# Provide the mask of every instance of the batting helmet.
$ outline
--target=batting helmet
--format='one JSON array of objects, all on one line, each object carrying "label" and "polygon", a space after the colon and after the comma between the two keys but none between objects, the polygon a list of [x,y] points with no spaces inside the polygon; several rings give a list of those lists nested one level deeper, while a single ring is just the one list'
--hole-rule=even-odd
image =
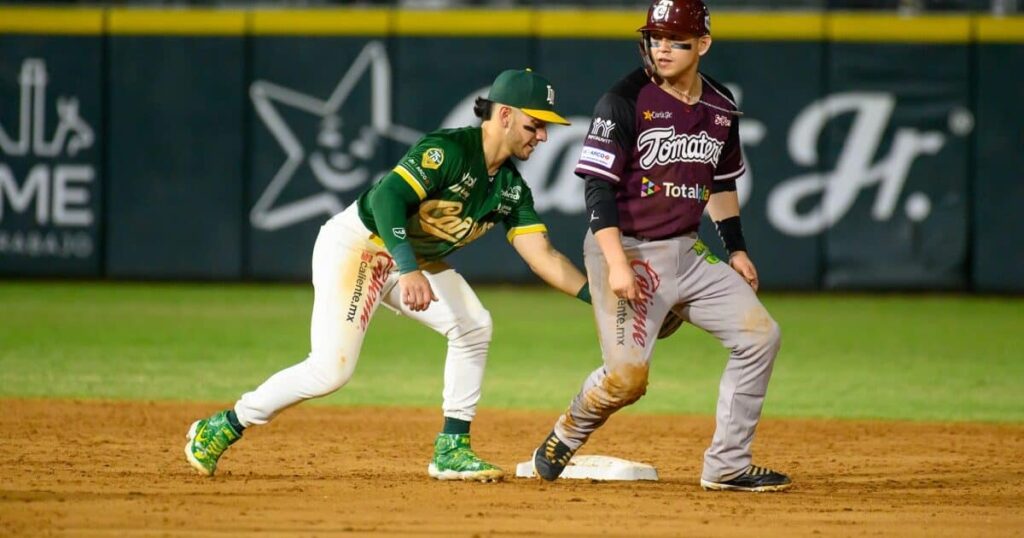
[{"label": "batting helmet", "polygon": [[660,31],[680,35],[690,35],[699,37],[710,34],[710,15],[707,7],[702,0],[655,0],[649,8],[645,25],[637,30],[645,34],[654,31]]}]

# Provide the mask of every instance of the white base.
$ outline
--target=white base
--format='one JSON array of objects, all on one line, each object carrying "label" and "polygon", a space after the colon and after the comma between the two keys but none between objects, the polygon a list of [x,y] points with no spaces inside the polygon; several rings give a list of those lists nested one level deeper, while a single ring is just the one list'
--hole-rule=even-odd
[{"label": "white base", "polygon": [[[632,481],[643,480],[658,481],[657,469],[650,465],[610,456],[596,455],[575,455],[559,477],[566,479],[584,479],[614,481]],[[520,478],[533,478],[537,476],[534,470],[533,460],[519,463],[516,468],[516,476]]]}]

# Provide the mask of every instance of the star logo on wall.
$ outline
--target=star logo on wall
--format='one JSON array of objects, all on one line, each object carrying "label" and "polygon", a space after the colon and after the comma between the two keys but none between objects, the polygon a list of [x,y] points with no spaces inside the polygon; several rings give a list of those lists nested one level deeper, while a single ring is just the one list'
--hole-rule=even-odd
[{"label": "star logo on wall", "polygon": [[[353,190],[366,184],[373,176],[369,161],[375,156],[382,140],[389,140],[409,146],[422,136],[421,132],[391,122],[391,68],[383,42],[373,41],[366,45],[326,100],[264,80],[257,80],[250,86],[250,96],[257,114],[285,154],[286,158],[260,195],[250,212],[250,223],[256,229],[274,231],[320,216],[330,217],[344,209],[345,204],[338,193]],[[368,82],[370,86],[367,124],[345,125],[340,110],[360,82]],[[307,165],[319,185],[317,192],[289,200],[281,193],[298,177],[297,172]],[[304,139],[296,134],[295,120],[284,120],[303,115],[311,115],[303,120],[317,124],[315,140]],[[343,127],[352,135],[345,137]]]}]

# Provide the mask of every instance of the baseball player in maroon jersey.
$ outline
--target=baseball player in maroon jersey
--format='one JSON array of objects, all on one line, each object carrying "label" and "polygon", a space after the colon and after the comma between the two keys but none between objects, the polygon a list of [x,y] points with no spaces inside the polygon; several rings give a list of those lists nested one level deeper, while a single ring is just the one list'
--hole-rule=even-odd
[{"label": "baseball player in maroon jersey", "polygon": [[[712,46],[709,12],[701,0],[656,0],[649,9],[645,25],[640,30],[643,67],[626,76],[599,100],[575,173],[585,179],[590,228],[583,247],[604,364],[589,375],[569,407],[534,454],[534,468],[543,479],[556,480],[572,456],[613,413],[645,395],[652,352],[662,326],[678,317],[714,335],[731,353],[719,386],[716,431],[705,456],[700,486],[710,490],[775,491],[789,487],[790,479],[784,474],[752,464],[751,447],[780,340],[780,329],[756,296],[758,281],[756,269],[747,254],[740,223],[736,181],[745,171],[739,137],[739,110],[729,90],[698,70],[699,60]],[[712,255],[696,234],[706,206],[729,253],[728,265]]]}]

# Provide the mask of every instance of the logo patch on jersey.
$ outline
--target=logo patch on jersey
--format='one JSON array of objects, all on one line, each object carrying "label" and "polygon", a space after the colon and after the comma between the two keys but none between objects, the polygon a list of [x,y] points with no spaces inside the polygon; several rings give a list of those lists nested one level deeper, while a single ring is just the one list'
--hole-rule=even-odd
[{"label": "logo patch on jersey", "polygon": [[708,247],[699,239],[695,241],[692,249],[696,254],[704,259],[708,264],[715,264],[720,262],[720,259],[712,253]]},{"label": "logo patch on jersey", "polygon": [[609,139],[616,126],[614,121],[597,117],[593,120],[591,134],[598,137]]},{"label": "logo patch on jersey", "polygon": [[655,194],[661,191],[661,187],[656,184],[648,179],[647,177],[643,177],[641,181],[641,196],[642,198],[650,196]]},{"label": "logo patch on jersey", "polygon": [[460,182],[451,186],[448,190],[459,195],[459,196],[465,200],[469,199],[471,190],[474,186],[477,180],[477,179],[467,172],[462,175]]},{"label": "logo patch on jersey", "polygon": [[580,157],[580,161],[585,161],[599,164],[610,169],[615,159],[615,154],[594,148],[584,146]]},{"label": "logo patch on jersey", "polygon": [[421,181],[425,186],[429,187],[431,182],[429,178],[424,170],[422,166],[416,164],[415,158],[409,158],[404,161],[408,165],[403,167],[410,172],[415,171],[415,174]]},{"label": "logo patch on jersey", "polygon": [[478,238],[494,226],[494,222],[477,222],[471,217],[461,217],[464,206],[461,202],[445,200],[428,200],[420,205],[419,213],[420,225],[423,231],[433,236],[453,244],[466,245]]},{"label": "logo patch on jersey", "polygon": [[423,153],[421,161],[421,164],[424,168],[436,170],[443,164],[444,158],[444,151],[440,148],[430,148]]},{"label": "logo patch on jersey", "polygon": [[732,123],[731,119],[728,117],[723,115],[715,114],[714,123],[717,126],[722,126],[731,127]]},{"label": "logo patch on jersey", "polygon": [[501,195],[502,197],[517,203],[520,200],[522,187],[519,185],[515,185],[501,191]]},{"label": "logo patch on jersey", "polygon": [[407,235],[404,227],[396,227],[391,230],[394,236],[400,239],[406,239]]},{"label": "logo patch on jersey", "polygon": [[672,119],[672,111],[656,111],[644,110],[643,113],[643,119],[647,121],[652,121],[656,119]]},{"label": "logo patch on jersey", "polygon": [[716,165],[718,161],[725,143],[713,137],[704,131],[694,135],[684,133],[676,135],[675,126],[665,128],[651,128],[641,133],[637,141],[637,146],[642,153],[639,163],[642,169],[649,169],[655,165],[666,165],[678,162],[695,162]]},{"label": "logo patch on jersey", "polygon": [[670,182],[663,182],[662,185],[666,197],[673,198],[682,198],[698,200],[704,202],[708,201],[711,193],[710,189],[707,186],[697,185],[675,184]]}]

